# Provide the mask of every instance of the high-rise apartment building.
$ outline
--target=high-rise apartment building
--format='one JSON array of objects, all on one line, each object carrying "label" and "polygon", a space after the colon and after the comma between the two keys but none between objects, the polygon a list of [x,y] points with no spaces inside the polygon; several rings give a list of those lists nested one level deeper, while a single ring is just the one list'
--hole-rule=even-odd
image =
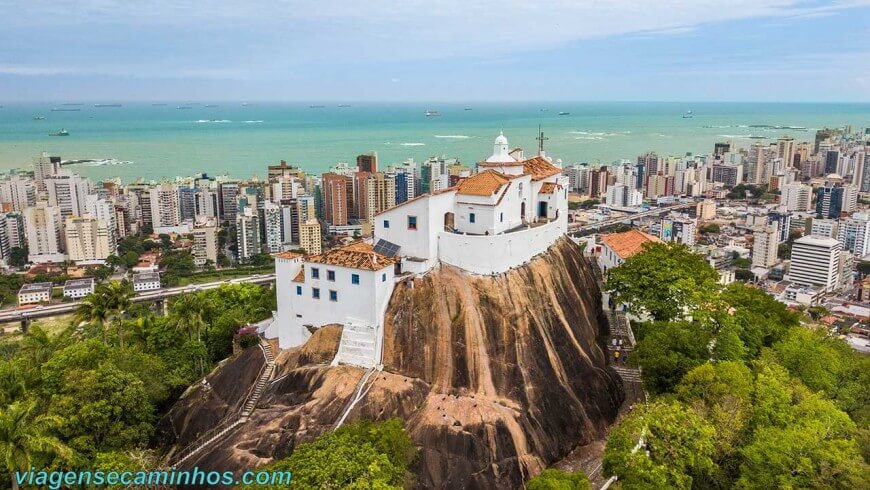
[{"label": "high-rise apartment building", "polygon": [[775,222],[756,227],[753,233],[752,266],[755,267],[769,268],[776,264],[779,242],[778,238],[779,234],[779,230],[778,223]]},{"label": "high-rise apartment building", "polygon": [[164,182],[154,187],[149,190],[152,224],[155,232],[158,233],[164,231],[160,229],[177,227],[181,222],[181,214],[178,188],[174,183]]},{"label": "high-rise apartment building", "polygon": [[94,262],[103,261],[115,252],[111,245],[111,236],[108,224],[104,221],[87,214],[81,217],[73,216],[66,219],[64,227],[66,250],[69,260],[77,262]]},{"label": "high-rise apartment building", "polygon": [[327,173],[322,176],[321,188],[323,196],[324,218],[330,225],[339,226],[347,225],[349,216],[348,207],[348,187],[349,181],[345,176],[333,173]]},{"label": "high-rise apartment building", "polygon": [[51,156],[48,153],[44,152],[40,156],[34,159],[34,179],[36,186],[39,191],[46,191],[44,180],[55,175],[60,169],[61,157]]},{"label": "high-rise apartment building", "polygon": [[261,211],[264,225],[263,230],[264,235],[263,240],[267,252],[271,254],[278,253],[283,250],[283,242],[281,207],[277,204],[268,201],[264,203]]},{"label": "high-rise apartment building", "polygon": [[808,212],[811,210],[812,198],[812,190],[810,186],[798,183],[786,184],[780,187],[781,193],[780,204],[786,207],[787,211],[798,212]]},{"label": "high-rise apartment building", "polygon": [[313,255],[319,255],[322,251],[322,245],[321,228],[319,222],[315,219],[311,219],[300,225],[300,248],[306,251],[306,253]]},{"label": "high-rise apartment building", "polygon": [[15,211],[20,212],[29,207],[35,205],[37,196],[37,189],[33,180],[19,175],[13,175],[6,179],[0,180],[0,204],[3,212]]},{"label": "high-rise apartment building", "polygon": [[241,198],[239,205],[239,210],[236,214],[237,250],[237,257],[240,262],[246,262],[252,257],[261,252],[261,245],[259,219],[256,208],[248,205],[245,198]]},{"label": "high-rise apartment building", "polygon": [[71,216],[80,216],[86,213],[86,197],[90,192],[90,182],[76,174],[64,171],[59,171],[53,176],[46,178],[44,182],[48,193],[48,202],[50,206],[59,208],[61,215],[64,219]]},{"label": "high-rise apartment building", "polygon": [[374,173],[378,172],[378,160],[377,153],[373,151],[372,153],[366,154],[358,155],[356,159],[358,170],[361,172]]},{"label": "high-rise apartment building", "polygon": [[870,253],[870,216],[862,213],[857,213],[850,218],[840,220],[838,230],[837,238],[841,245],[843,250],[851,252],[855,258],[859,260]]},{"label": "high-rise apartment building", "polygon": [[54,262],[63,262],[65,258],[62,241],[62,220],[60,208],[49,205],[45,202],[38,202],[35,206],[25,209],[24,213],[25,229],[29,253],[28,260],[35,263]]},{"label": "high-rise apartment building", "polygon": [[209,260],[211,264],[216,264],[218,260],[218,230],[214,218],[208,220],[196,223],[193,232],[193,241],[192,254],[196,265],[200,267],[204,266]]}]

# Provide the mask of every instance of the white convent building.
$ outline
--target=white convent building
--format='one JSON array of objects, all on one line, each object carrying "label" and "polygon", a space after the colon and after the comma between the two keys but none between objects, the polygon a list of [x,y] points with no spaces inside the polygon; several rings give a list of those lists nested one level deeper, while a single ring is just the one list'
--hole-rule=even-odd
[{"label": "white convent building", "polygon": [[315,329],[328,324],[340,324],[345,326],[336,362],[372,367],[380,364],[383,341],[384,316],[396,281],[426,273],[443,262],[477,275],[499,274],[526,263],[545,251],[567,231],[568,179],[543,153],[526,160],[521,149],[510,150],[506,137],[502,133],[495,139],[493,154],[478,165],[477,173],[461,181],[456,186],[414,198],[375,216],[373,244],[359,242],[312,256],[285,253],[276,255],[276,284],[278,307],[273,320],[263,331],[267,338],[278,338],[280,347],[287,348],[303,344]]}]

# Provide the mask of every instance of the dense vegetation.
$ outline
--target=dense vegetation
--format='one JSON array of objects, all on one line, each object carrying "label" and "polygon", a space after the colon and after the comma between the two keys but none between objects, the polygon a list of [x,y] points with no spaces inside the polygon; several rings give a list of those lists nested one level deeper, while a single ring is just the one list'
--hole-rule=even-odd
[{"label": "dense vegetation", "polygon": [[[398,419],[391,419],[381,423],[362,422],[346,425],[336,431],[326,433],[309,443],[299,444],[290,456],[261,468],[265,470],[292,472],[292,488],[309,489],[341,488],[346,489],[400,489],[412,483],[408,468],[418,453]],[[260,486],[242,487],[244,488],[270,490],[287,486]]]},{"label": "dense vegetation", "polygon": [[208,372],[216,362],[231,354],[233,339],[241,327],[267,317],[274,308],[274,290],[253,285],[225,285],[213,290],[180,296],[170,302],[168,316],[156,316],[147,305],[130,303],[131,292],[125,283],[104,284],[83,301],[72,324],[57,336],[51,336],[37,326],[10,348],[4,350],[0,366],[0,449],[7,474],[19,469],[40,468],[155,468],[156,460],[148,448],[156,420],[172,404],[188,385]]},{"label": "dense vegetation", "polygon": [[584,471],[570,472],[551,468],[545,470],[537,476],[526,482],[526,490],[588,490],[592,488]]},{"label": "dense vegetation", "polygon": [[[684,247],[659,244],[650,246],[610,273],[608,284],[620,300],[632,302],[630,310],[651,320],[634,325],[639,343],[628,361],[641,367],[643,384],[652,397],[648,405],[635,409],[614,428],[608,439],[604,463],[605,475],[618,475],[621,488],[867,488],[870,483],[870,436],[870,359],[854,352],[846,343],[823,329],[801,324],[802,315],[786,308],[759,289],[736,283],[723,288],[710,280],[715,271]],[[650,268],[652,262],[665,263],[668,267]],[[658,292],[646,291],[658,282]],[[667,297],[675,299],[669,307]]]}]

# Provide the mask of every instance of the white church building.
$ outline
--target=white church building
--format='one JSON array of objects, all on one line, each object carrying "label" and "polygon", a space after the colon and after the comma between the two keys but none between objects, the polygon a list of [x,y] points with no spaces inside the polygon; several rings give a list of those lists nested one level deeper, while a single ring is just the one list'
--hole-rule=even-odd
[{"label": "white church building", "polygon": [[477,164],[477,173],[461,181],[456,186],[414,198],[375,216],[373,244],[359,242],[314,256],[285,253],[276,255],[276,276],[278,309],[271,324],[262,331],[267,338],[277,338],[282,349],[302,345],[314,330],[328,324],[342,324],[344,328],[338,354],[334,362],[374,368],[381,363],[384,317],[395,284],[405,278],[426,273],[441,263],[452,265],[472,274],[485,275],[499,274],[526,263],[546,250],[567,231],[568,179],[543,152],[526,160],[521,149],[510,150],[506,136],[500,134],[495,140],[492,156]]}]

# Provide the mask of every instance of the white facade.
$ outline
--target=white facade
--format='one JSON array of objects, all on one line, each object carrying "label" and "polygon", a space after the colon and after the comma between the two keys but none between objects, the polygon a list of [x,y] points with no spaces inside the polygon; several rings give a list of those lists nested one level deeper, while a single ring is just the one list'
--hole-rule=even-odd
[{"label": "white facade", "polygon": [[838,221],[831,219],[813,219],[811,226],[811,235],[824,237],[835,238],[838,236]]},{"label": "white facade", "polygon": [[200,267],[204,265],[210,260],[212,264],[216,264],[218,259],[218,231],[213,219],[203,223],[197,223],[193,230],[193,250],[194,263]]},{"label": "white facade", "polygon": [[[374,221],[374,240],[383,239],[399,246],[399,255],[413,262],[406,264],[416,272],[426,272],[441,260],[477,274],[501,273],[526,262],[547,248],[567,231],[567,196],[568,178],[562,175],[560,169],[541,156],[519,161],[509,152],[506,138],[501,134],[495,141],[492,157],[478,164],[480,171],[454,188],[418,197],[377,215]],[[473,243],[479,248],[461,250],[462,244]],[[471,255],[488,258],[483,262],[471,260]],[[534,232],[539,226],[547,231]]]},{"label": "white facade", "polygon": [[860,213],[856,213],[853,217],[840,220],[837,237],[843,249],[852,253],[856,259],[860,259],[870,253],[870,216]]},{"label": "white facade", "polygon": [[89,278],[85,279],[75,279],[66,281],[63,290],[64,297],[75,299],[81,299],[94,292],[95,287],[93,278]]},{"label": "white facade", "polygon": [[281,206],[268,201],[264,203],[262,211],[265,225],[265,235],[264,240],[267,252],[274,254],[282,251],[283,240],[282,239],[282,226]]},{"label": "white facade", "polygon": [[107,223],[90,215],[79,217],[70,217],[66,219],[64,230],[65,232],[66,249],[69,260],[79,262],[103,261],[115,252],[111,247],[110,232]]},{"label": "white facade", "polygon": [[20,290],[18,294],[18,301],[19,305],[36,304],[46,302],[50,302],[52,291],[52,283],[48,282],[38,283],[25,284]]},{"label": "white facade", "polygon": [[49,205],[59,208],[61,215],[64,219],[70,216],[80,216],[86,213],[86,198],[90,191],[90,182],[76,174],[64,171],[59,171],[53,176],[45,180],[45,184],[48,192],[48,201]]},{"label": "white facade", "polygon": [[5,180],[0,181],[0,203],[10,205],[14,211],[20,212],[36,203],[37,190],[34,181],[19,175],[14,175]]},{"label": "white facade", "polygon": [[619,207],[633,207],[640,206],[643,200],[642,193],[634,189],[633,185],[621,183],[608,187],[606,195],[606,201],[610,206]]},{"label": "white facade", "polygon": [[[380,363],[382,349],[384,316],[395,284],[394,260],[373,252],[371,245],[359,242],[348,246],[331,250],[323,254],[305,257],[289,252],[276,255],[276,292],[278,300],[278,310],[271,325],[264,332],[267,338],[278,338],[280,347],[285,348],[301,345],[307,340],[312,330],[331,324],[339,324],[345,327],[341,347],[349,359],[337,361],[370,367]],[[367,339],[359,338],[365,331],[373,334]],[[344,334],[355,339],[345,342]],[[352,346],[349,342],[359,342]]]},{"label": "white facade", "polygon": [[773,223],[758,226],[754,231],[753,236],[754,239],[752,253],[752,267],[769,268],[776,264],[778,257],[779,234],[778,223],[773,221]]},{"label": "white facade", "polygon": [[134,292],[138,292],[158,290],[161,288],[160,275],[155,272],[142,272],[144,273],[135,274],[133,278],[133,288]]},{"label": "white facade", "polygon": [[179,191],[177,186],[171,183],[163,183],[155,187],[149,189],[152,225],[155,233],[170,232],[175,231],[171,229],[179,226],[181,222]]},{"label": "white facade", "polygon": [[795,241],[792,246],[791,265],[789,278],[793,283],[804,286],[816,286],[827,292],[835,290],[840,282],[839,272],[840,266],[841,245],[837,239],[807,236]]},{"label": "white facade", "polygon": [[28,208],[24,211],[25,231],[28,247],[28,260],[35,263],[52,262],[63,262],[65,258],[62,245],[61,224],[61,213],[58,207],[49,206],[44,202],[39,202],[36,206]]},{"label": "white facade", "polygon": [[781,194],[780,203],[785,206],[788,211],[806,212],[811,211],[812,199],[812,190],[810,186],[798,183],[793,183],[780,186]]}]

